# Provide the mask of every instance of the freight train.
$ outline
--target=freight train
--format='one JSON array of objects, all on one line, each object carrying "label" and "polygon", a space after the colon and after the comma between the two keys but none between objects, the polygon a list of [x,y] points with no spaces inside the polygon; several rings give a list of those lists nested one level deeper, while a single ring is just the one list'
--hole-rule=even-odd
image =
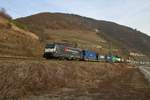
[{"label": "freight train", "polygon": [[96,61],[111,62],[120,62],[122,61],[121,57],[116,56],[112,55],[101,55],[93,51],[89,50],[83,50],[79,48],[72,47],[61,43],[50,43],[46,45],[45,48],[43,57],[47,59],[55,58],[58,59],[76,60],[91,61]]}]

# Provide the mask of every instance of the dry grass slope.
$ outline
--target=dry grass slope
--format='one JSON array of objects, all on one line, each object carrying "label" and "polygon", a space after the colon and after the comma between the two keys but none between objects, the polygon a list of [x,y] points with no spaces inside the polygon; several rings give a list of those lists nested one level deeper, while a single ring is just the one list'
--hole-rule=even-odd
[{"label": "dry grass slope", "polygon": [[[39,100],[41,97],[46,98],[50,98],[46,100],[50,100],[54,97],[59,100],[59,98],[67,96],[67,97],[74,98],[73,100],[78,97],[81,99],[84,95],[87,99],[92,98],[91,100],[99,100],[100,98],[104,100],[129,100],[130,97],[133,100],[149,100],[150,94],[149,96],[150,89],[147,81],[143,79],[143,77],[139,71],[132,68],[132,69],[127,67],[133,67],[128,65],[122,64],[115,64],[91,62],[69,61],[51,61],[25,60],[27,61],[19,60],[13,60],[9,61],[0,61],[1,65],[0,66],[0,80],[1,78],[0,87],[0,99],[6,100],[10,100],[13,98],[19,99],[20,98],[25,98],[28,100],[35,100],[36,96]],[[65,98],[61,100],[66,100]]]},{"label": "dry grass slope", "polygon": [[14,56],[39,56],[41,52],[41,44],[40,44],[38,36],[37,36],[34,34],[30,32],[26,31],[23,30],[19,28],[12,23],[8,20],[7,19],[0,16],[0,56],[9,56],[7,55]]}]

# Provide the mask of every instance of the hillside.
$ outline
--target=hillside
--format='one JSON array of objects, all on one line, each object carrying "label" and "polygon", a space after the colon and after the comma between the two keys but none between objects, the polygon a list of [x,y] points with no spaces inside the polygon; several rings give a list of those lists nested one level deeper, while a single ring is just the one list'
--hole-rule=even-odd
[{"label": "hillside", "polygon": [[41,48],[41,43],[39,41],[39,37],[35,35],[35,34],[28,31],[26,31],[20,28],[15,25],[15,21],[13,21],[10,19],[5,18],[5,17],[0,14],[0,56],[29,56],[31,57],[36,56],[40,56]]},{"label": "hillside", "polygon": [[[39,14],[38,14],[22,18],[16,19],[17,21],[22,23],[25,25],[27,25],[27,27],[30,31],[35,33],[39,36],[41,40],[45,41],[46,40],[51,40],[54,38],[46,38],[49,37],[53,37],[55,34],[52,35],[53,31],[52,33],[51,30],[56,31],[61,34],[63,34],[63,32],[62,31],[58,31],[60,30],[74,31],[74,34],[78,33],[79,32],[77,31],[82,31],[82,35],[84,38],[84,36],[88,38],[89,39],[91,38],[90,36],[88,37],[87,32],[90,32],[94,34],[96,33],[101,39],[100,40],[99,45],[103,46],[103,39],[104,40],[108,42],[104,44],[108,49],[109,44],[113,44],[113,45],[115,49],[119,49],[119,48],[126,53],[127,52],[132,51],[142,53],[148,56],[150,56],[150,44],[149,46],[150,41],[150,37],[140,32],[128,27],[124,26],[111,22],[104,21],[98,20],[93,19],[80,16],[71,14],[53,13],[41,13]],[[80,37],[81,33],[80,35],[78,34],[78,37]],[[63,39],[65,40],[65,36]],[[97,30],[97,32],[94,31]],[[66,31],[64,32],[67,33]]]},{"label": "hillside", "polygon": [[[82,18],[83,22],[77,23],[82,17],[78,16],[71,15],[57,14],[41,14],[44,16],[39,15],[30,16],[31,18],[23,19],[23,21],[14,20],[0,15],[0,79],[0,100],[100,100],[98,99],[107,100],[149,100],[150,94],[150,86],[148,80],[146,80],[144,76],[136,66],[123,63],[111,63],[101,62],[79,61],[72,61],[51,59],[51,60],[42,59],[43,44],[47,42],[68,42],[75,46],[82,48],[87,48],[104,54],[109,52],[110,48],[110,43],[112,43],[112,48],[116,48],[122,53],[119,49],[121,44],[117,44],[117,40],[115,41],[108,35],[101,31],[95,32],[97,21],[86,18]],[[12,57],[8,57],[2,58],[1,56],[16,56],[19,58]],[[22,58],[25,57],[26,59]],[[61,16],[64,15],[64,17]]]},{"label": "hillside", "polygon": [[139,73],[141,72],[133,66],[124,64],[116,64],[91,62],[73,61],[63,61],[51,60],[47,61],[43,60],[44,61],[34,60],[14,60],[16,59],[7,61],[0,60],[0,80],[1,78],[0,87],[0,100],[15,100],[13,99],[20,100],[102,100],[149,100],[150,94],[149,95],[150,90],[150,86],[147,80],[145,80],[143,74]]}]

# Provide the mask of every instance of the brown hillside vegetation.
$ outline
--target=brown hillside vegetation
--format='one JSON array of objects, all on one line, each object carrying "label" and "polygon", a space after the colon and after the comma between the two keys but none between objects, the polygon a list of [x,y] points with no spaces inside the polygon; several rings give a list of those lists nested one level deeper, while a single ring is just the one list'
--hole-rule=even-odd
[{"label": "brown hillside vegetation", "polygon": [[[94,20],[90,19],[86,20],[86,18],[78,16],[71,15],[57,14],[42,14],[42,16],[36,15],[28,19],[24,19],[23,24],[19,22],[0,16],[0,56],[17,56],[18,58],[0,58],[0,100],[149,100],[150,96],[150,87],[148,82],[136,67],[123,63],[111,63],[99,62],[77,61],[70,61],[62,60],[62,61],[54,59],[48,60],[42,59],[42,53],[43,48],[42,44],[46,42],[68,42],[72,44],[76,45],[81,48],[85,48],[99,52],[104,54],[109,52],[109,41],[116,43],[111,37],[111,35],[107,36],[104,32],[100,32],[100,38],[98,33],[94,32],[93,29],[97,28],[97,21],[92,24]],[[117,44],[113,44],[112,47],[117,49],[121,47]],[[26,31],[28,30],[32,32]],[[19,60],[19,56],[21,56]]]},{"label": "brown hillside vegetation", "polygon": [[[97,29],[100,30],[96,33],[100,36],[98,37],[102,37],[106,40],[110,42],[120,48],[124,51],[126,52],[129,51],[134,51],[145,54],[145,55],[150,56],[150,44],[149,46],[150,41],[150,37],[138,31],[131,28],[127,27],[114,23],[105,21],[101,21],[88,18],[76,15],[59,13],[41,13],[39,14],[38,14],[30,16],[23,18],[15,19],[19,22],[23,23],[27,26],[30,31],[37,33],[38,36],[43,40],[45,40],[45,31],[48,30],[78,30],[94,32],[96,28]],[[86,35],[86,33],[83,34]],[[50,34],[50,31],[49,32]],[[90,37],[89,38],[90,40]]]},{"label": "brown hillside vegetation", "polygon": [[109,52],[109,48],[107,47],[109,47],[107,41],[106,41],[102,38],[98,37],[98,35],[94,32],[87,31],[75,30],[56,30],[46,29],[45,32],[45,34],[47,42],[64,42],[71,43],[73,45],[79,47],[77,48],[88,49],[93,50],[99,53],[103,54],[107,54]]},{"label": "brown hillside vegetation", "polygon": [[2,16],[0,16],[0,56],[39,56],[41,51],[41,44],[40,44],[38,36],[37,36],[34,34],[30,32],[26,31],[23,30],[14,25],[11,21],[11,19],[9,20]]},{"label": "brown hillside vegetation", "polygon": [[20,100],[61,100],[75,100],[101,100],[99,99],[106,100],[149,100],[150,96],[150,89],[148,83],[140,72],[132,66],[123,64],[115,64],[91,62],[71,61],[53,61],[55,60],[49,61],[27,60],[26,61],[20,60],[8,60],[4,61],[0,61],[1,65],[0,66],[0,80],[1,78],[0,87],[0,99],[5,100],[19,99]]}]

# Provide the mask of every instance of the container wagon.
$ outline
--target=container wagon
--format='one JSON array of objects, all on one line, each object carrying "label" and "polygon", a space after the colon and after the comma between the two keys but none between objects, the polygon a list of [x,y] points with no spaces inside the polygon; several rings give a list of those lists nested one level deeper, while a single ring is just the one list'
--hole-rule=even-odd
[{"label": "container wagon", "polygon": [[87,50],[82,50],[81,54],[81,58],[82,60],[93,61],[98,61],[98,54],[93,51]]}]

